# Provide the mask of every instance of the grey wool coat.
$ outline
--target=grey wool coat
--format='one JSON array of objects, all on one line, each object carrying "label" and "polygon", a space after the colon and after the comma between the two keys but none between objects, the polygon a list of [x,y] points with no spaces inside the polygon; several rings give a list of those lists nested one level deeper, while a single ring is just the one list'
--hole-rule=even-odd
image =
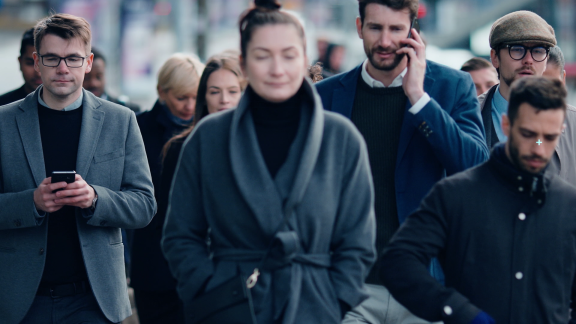
[{"label": "grey wool coat", "polygon": [[[77,228],[83,257],[91,287],[97,301],[105,316],[112,322],[119,322],[132,313],[127,293],[124,265],[124,250],[120,228],[138,228],[146,226],[152,218],[156,210],[152,183],[142,139],[134,113],[126,108],[95,97],[92,93],[83,90],[83,112],[79,146],[77,156],[76,171],[97,193],[98,201],[93,215],[88,216],[76,207]],[[43,272],[46,255],[49,216],[35,217],[33,195],[34,191],[46,177],[38,114],[38,93],[42,90],[42,86],[23,100],[0,107],[0,323],[18,324],[25,316],[35,297]]]},{"label": "grey wool coat", "polygon": [[[184,143],[173,181],[162,246],[172,272],[178,282],[177,290],[191,318],[189,303],[198,294],[211,289],[240,273],[250,275],[258,264],[286,214],[290,223],[276,237],[274,247],[256,284],[251,290],[258,323],[341,323],[341,312],[338,299],[353,308],[367,298],[363,283],[375,258],[375,225],[372,183],[365,142],[350,121],[334,113],[325,111],[312,83],[306,79],[304,83],[308,104],[303,104],[298,132],[285,162],[274,179],[270,175],[260,152],[247,95],[242,98],[238,108],[206,117]],[[210,228],[210,247],[205,243]]]}]

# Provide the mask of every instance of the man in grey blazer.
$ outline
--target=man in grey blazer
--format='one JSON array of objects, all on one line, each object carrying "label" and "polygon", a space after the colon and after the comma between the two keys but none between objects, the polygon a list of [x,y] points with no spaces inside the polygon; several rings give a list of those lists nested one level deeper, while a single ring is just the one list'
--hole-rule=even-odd
[{"label": "man in grey blazer", "polygon": [[[25,99],[0,107],[0,323],[118,323],[131,314],[126,287],[123,248],[120,228],[139,228],[148,225],[156,210],[152,183],[142,140],[134,113],[127,108],[99,99],[82,88],[83,76],[90,71],[92,62],[90,25],[83,18],[62,14],[55,14],[40,21],[35,28],[35,68],[41,75],[44,84]],[[76,171],[74,181],[51,183],[52,171]]]}]

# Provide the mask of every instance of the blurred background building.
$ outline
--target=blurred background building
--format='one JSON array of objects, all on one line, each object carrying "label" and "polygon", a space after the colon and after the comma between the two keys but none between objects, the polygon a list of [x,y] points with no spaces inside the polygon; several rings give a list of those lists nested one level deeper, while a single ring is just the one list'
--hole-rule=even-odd
[{"label": "blurred background building", "polygon": [[[64,12],[84,17],[92,24],[93,45],[103,52],[107,60],[107,86],[109,94],[126,96],[146,109],[151,108],[156,96],[156,72],[167,57],[176,51],[194,53],[204,60],[211,55],[227,49],[237,49],[239,45],[237,21],[242,11],[249,7],[251,0],[0,0],[0,76],[0,93],[17,88],[23,83],[17,62],[21,36],[24,30],[34,25],[37,20],[51,12]],[[459,69],[462,63],[474,56],[489,57],[488,34],[492,23],[501,16],[516,10],[530,10],[539,14],[553,26],[567,62],[568,82],[571,105],[576,103],[576,0],[422,0],[419,15],[421,28],[427,42],[427,55],[428,59]],[[357,37],[354,20],[358,15],[358,0],[283,0],[283,6],[297,15],[304,24],[307,35],[307,53],[311,62],[315,62],[328,51],[331,58],[323,61],[335,73],[349,69],[362,62],[365,57],[361,40]]]}]

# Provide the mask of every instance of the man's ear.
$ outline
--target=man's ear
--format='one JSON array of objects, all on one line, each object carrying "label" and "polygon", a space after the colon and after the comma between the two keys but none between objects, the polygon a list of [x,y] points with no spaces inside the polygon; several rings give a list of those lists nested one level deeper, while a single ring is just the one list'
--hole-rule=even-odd
[{"label": "man's ear", "polygon": [[508,137],[509,137],[510,131],[511,126],[509,117],[505,114],[502,114],[502,120],[501,124],[502,130],[505,136]]},{"label": "man's ear", "polygon": [[39,64],[39,62],[40,58],[36,52],[33,52],[34,66],[35,71],[39,73],[40,73]]},{"label": "man's ear", "polygon": [[564,85],[566,84],[566,70],[563,70],[562,72],[562,76],[561,78]]},{"label": "man's ear", "polygon": [[499,68],[499,59],[497,53],[495,49],[491,49],[490,53],[490,57],[492,65],[497,69]]},{"label": "man's ear", "polygon": [[357,17],[356,20],[356,26],[358,35],[360,39],[363,39],[362,30],[362,22],[360,17]]},{"label": "man's ear", "polygon": [[93,52],[92,54],[91,52],[89,56],[86,60],[87,61],[87,65],[86,69],[85,74],[87,74],[91,72],[94,56]]}]

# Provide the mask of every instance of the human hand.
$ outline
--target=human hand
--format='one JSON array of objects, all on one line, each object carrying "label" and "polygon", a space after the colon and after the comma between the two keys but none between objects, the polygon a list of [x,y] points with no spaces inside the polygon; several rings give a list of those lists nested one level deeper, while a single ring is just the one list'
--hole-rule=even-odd
[{"label": "human hand", "polygon": [[403,79],[403,87],[404,91],[413,106],[424,94],[424,82],[426,67],[426,59],[425,46],[423,41],[416,29],[412,29],[412,38],[407,38],[400,41],[403,44],[409,46],[402,47],[396,51],[396,54],[406,54],[408,57],[407,72]]},{"label": "human hand", "polygon": [[44,179],[34,192],[34,203],[36,208],[45,212],[51,213],[57,211],[62,208],[65,204],[55,203],[56,194],[52,191],[66,187],[67,183],[66,182],[62,182],[51,184],[51,177],[47,177],[49,178]]},{"label": "human hand", "polygon": [[79,174],[75,174],[75,182],[69,184],[62,190],[55,193],[56,197],[55,202],[58,204],[67,205],[82,208],[88,208],[92,206],[92,202],[95,197],[95,193],[94,189],[85,182]]}]

